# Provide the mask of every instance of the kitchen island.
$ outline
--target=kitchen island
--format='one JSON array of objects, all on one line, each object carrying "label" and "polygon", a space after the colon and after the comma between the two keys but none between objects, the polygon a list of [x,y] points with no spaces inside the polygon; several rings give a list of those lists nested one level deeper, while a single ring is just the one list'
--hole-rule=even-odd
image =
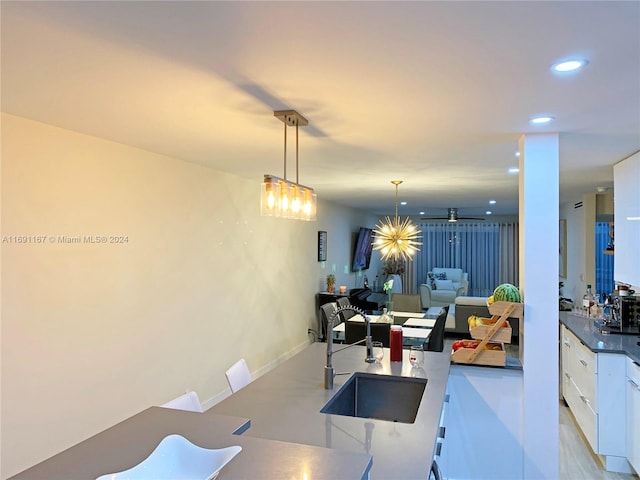
[{"label": "kitchen island", "polygon": [[385,357],[381,363],[365,364],[365,347],[357,345],[333,355],[336,372],[361,372],[428,379],[414,424],[319,413],[323,407],[349,378],[350,374],[336,376],[334,390],[324,390],[323,385],[326,344],[314,343],[306,349],[204,413],[191,412],[157,407],[151,407],[68,449],[14,476],[10,480],[47,480],[94,479],[101,475],[125,470],[143,461],[166,436],[173,433],[180,434],[196,445],[211,449],[239,445],[243,449],[220,473],[218,480],[227,480],[308,478],[316,480],[356,479],[427,479],[434,454],[449,369],[449,352],[437,353],[425,352],[425,368],[412,368],[405,350],[403,362],[389,362],[389,350],[385,348]]},{"label": "kitchen island", "polygon": [[91,480],[108,473],[116,473],[133,467],[143,461],[166,436],[173,433],[180,434],[196,445],[205,448],[214,449],[237,445],[242,446],[242,451],[225,466],[218,476],[218,480],[277,479],[302,478],[333,480],[338,478],[353,479],[365,478],[371,466],[371,456],[248,437],[240,434],[250,426],[250,421],[245,418],[176,410],[158,407],[151,407],[82,442],[10,478],[10,480]]},{"label": "kitchen island", "polygon": [[[364,346],[355,346],[334,354],[333,363],[336,372],[349,372],[349,374],[335,376],[334,390],[323,389],[323,369],[325,362],[326,344],[316,343],[213,407],[207,413],[251,418],[251,426],[243,435],[327,448],[347,452],[362,453],[373,456],[371,479],[427,479],[436,447],[438,430],[450,365],[449,352],[425,352],[424,368],[412,368],[408,360],[409,350],[403,350],[403,362],[390,362],[388,348],[381,363],[370,364],[364,363],[365,351]],[[427,383],[414,423],[407,423],[325,414],[319,412],[354,372],[365,372],[382,375],[427,378]]]}]

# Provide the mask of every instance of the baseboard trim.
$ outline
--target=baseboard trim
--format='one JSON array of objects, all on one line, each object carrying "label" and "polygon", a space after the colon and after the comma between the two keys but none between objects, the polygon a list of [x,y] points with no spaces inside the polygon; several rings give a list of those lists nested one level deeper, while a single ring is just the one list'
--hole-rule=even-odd
[{"label": "baseboard trim", "polygon": [[[252,376],[254,380],[260,377],[303,350],[310,345],[309,339],[304,341],[257,370],[251,372]],[[202,402],[202,409],[205,411],[217,404],[231,395],[231,390],[227,388],[210,398]]]}]

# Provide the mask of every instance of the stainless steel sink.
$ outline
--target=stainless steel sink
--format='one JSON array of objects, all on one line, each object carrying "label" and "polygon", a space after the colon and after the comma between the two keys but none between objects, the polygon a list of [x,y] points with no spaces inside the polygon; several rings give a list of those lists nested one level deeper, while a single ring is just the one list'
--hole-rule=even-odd
[{"label": "stainless steel sink", "polygon": [[355,373],[320,411],[322,413],[384,420],[405,423],[414,423],[421,400],[427,383],[427,379],[392,376],[363,373]]}]

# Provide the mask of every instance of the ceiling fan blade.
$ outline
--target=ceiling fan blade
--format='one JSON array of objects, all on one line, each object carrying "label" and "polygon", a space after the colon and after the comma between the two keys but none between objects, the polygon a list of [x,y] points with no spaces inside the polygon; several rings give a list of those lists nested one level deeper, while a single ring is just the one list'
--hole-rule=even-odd
[{"label": "ceiling fan blade", "polygon": [[[469,217],[459,216],[455,218],[458,220],[486,220],[486,218],[482,217]],[[421,217],[420,220],[449,220],[449,217],[445,216],[443,217]]]},{"label": "ceiling fan blade", "polygon": [[455,222],[459,220],[485,220],[485,218],[479,217],[472,217],[458,216],[458,208],[449,208],[447,216],[438,216],[422,217],[421,220],[446,220],[451,222]]}]

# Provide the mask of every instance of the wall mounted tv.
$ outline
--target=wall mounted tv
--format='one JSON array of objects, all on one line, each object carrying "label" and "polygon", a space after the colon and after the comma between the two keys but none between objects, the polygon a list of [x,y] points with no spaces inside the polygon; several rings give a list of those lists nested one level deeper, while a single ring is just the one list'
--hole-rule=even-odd
[{"label": "wall mounted tv", "polygon": [[370,265],[372,251],[373,229],[362,227],[359,230],[354,250],[352,270],[355,271],[368,269]]}]

